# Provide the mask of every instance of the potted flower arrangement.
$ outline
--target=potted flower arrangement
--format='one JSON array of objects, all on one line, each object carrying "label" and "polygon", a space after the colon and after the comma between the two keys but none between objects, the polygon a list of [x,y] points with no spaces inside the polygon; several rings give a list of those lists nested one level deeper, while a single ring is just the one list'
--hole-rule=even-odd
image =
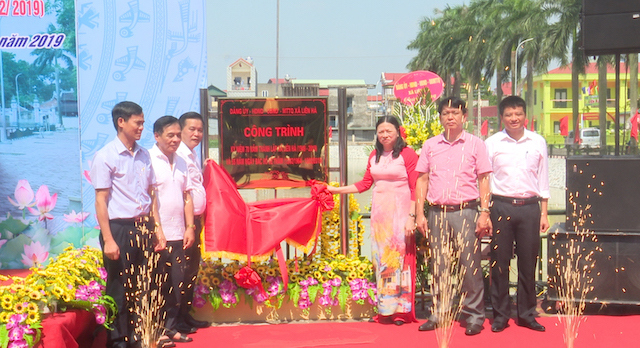
[{"label": "potted flower arrangement", "polygon": [[43,268],[35,267],[31,268],[31,272],[26,278],[2,276],[2,280],[13,280],[12,285],[0,286],[0,347],[32,347],[39,342],[43,316],[50,312],[61,311],[74,308],[87,310],[93,312],[97,323],[108,328],[113,321],[117,309],[114,300],[109,296],[103,295],[106,281],[106,272],[102,266],[102,255],[100,250],[90,247],[85,247],[78,249],[69,246],[63,253],[49,262],[48,266]]},{"label": "potted flower arrangement", "polygon": [[348,300],[360,304],[376,304],[376,287],[374,281],[373,265],[370,260],[359,255],[363,239],[364,228],[358,202],[350,196],[350,214],[349,255],[340,255],[339,240],[339,203],[333,209],[324,213],[322,231],[319,237],[316,254],[287,260],[287,268],[289,284],[285,292],[278,263],[273,258],[250,264],[262,281],[262,285],[247,289],[240,286],[233,276],[246,266],[246,262],[235,261],[225,262],[219,259],[206,258],[201,265],[195,290],[194,307],[202,307],[208,303],[216,310],[222,307],[230,308],[238,305],[242,298],[250,305],[262,304],[277,310],[285,300],[291,303],[308,315],[309,308],[314,302],[323,307],[326,313],[330,313],[333,306],[339,305],[344,312]]}]

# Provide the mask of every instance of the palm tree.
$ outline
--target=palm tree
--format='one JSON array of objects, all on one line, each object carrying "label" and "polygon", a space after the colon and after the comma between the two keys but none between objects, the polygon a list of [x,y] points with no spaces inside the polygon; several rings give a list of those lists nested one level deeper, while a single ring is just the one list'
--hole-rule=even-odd
[{"label": "palm tree", "polygon": [[[445,82],[447,87],[446,94],[459,96],[461,81],[461,64],[463,53],[460,42],[466,40],[456,36],[456,29],[461,25],[460,20],[462,11],[462,7],[451,7],[447,6],[444,10],[436,12],[441,16],[432,18],[425,17],[420,24],[420,31],[415,40],[408,45],[408,49],[414,50],[418,50],[417,55],[411,60],[407,66],[411,71],[420,70],[429,70],[434,72],[441,76]],[[450,84],[452,78],[454,83]]]},{"label": "palm tree", "polygon": [[579,75],[584,73],[587,60],[584,54],[579,48],[579,43],[581,39],[581,33],[579,30],[579,18],[582,6],[582,0],[543,0],[543,5],[557,21],[551,24],[545,34],[544,51],[559,59],[564,66],[569,65],[568,54],[569,52],[572,59],[571,65],[572,71],[572,99],[574,134],[577,134],[579,110]]},{"label": "palm tree", "polygon": [[[490,66],[495,73],[496,81],[496,93],[498,101],[502,100],[503,95],[502,88],[503,81],[509,79],[510,64],[506,62],[510,60],[511,49],[516,44],[514,30],[512,26],[505,25],[504,21],[509,16],[508,1],[500,0],[485,0],[475,6],[472,3],[472,8],[478,9],[484,13],[484,30],[490,34],[487,42],[487,46],[492,48],[489,61]],[[494,74],[487,72],[487,78],[491,78]]]},{"label": "palm tree", "polygon": [[[59,85],[60,81],[59,74],[61,67],[58,61],[62,61],[66,65],[67,69],[73,69],[73,60],[71,57],[72,52],[69,52],[63,48],[59,49],[37,49],[31,52],[32,55],[36,55],[38,56],[33,63],[41,72],[47,67],[52,65],[55,70],[54,82],[56,87],[56,98],[58,106],[57,111],[60,125],[63,124],[61,111],[60,108],[60,89]],[[50,24],[47,31],[49,34],[58,32],[57,28],[52,24]]]}]

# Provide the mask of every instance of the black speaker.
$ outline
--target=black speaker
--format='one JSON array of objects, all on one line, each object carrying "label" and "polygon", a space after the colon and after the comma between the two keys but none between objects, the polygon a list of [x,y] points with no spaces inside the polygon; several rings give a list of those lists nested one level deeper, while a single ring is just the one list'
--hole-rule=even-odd
[{"label": "black speaker", "polygon": [[[600,232],[590,233],[587,237],[571,231],[567,232],[561,229],[549,234],[548,239],[548,251],[549,261],[547,265],[549,280],[548,300],[561,301],[558,289],[561,285],[560,276],[570,274],[565,268],[558,267],[563,261],[565,265],[570,253],[569,245],[573,245],[573,250],[579,249],[579,258],[573,258],[578,261],[579,268],[585,268],[587,276],[582,279],[582,284],[591,288],[586,294],[584,299],[589,303],[640,304],[640,235],[632,235],[616,233]],[[574,290],[575,299],[580,299],[580,294]],[[586,256],[591,254],[591,259],[587,260]]]},{"label": "black speaker", "polygon": [[632,12],[640,10],[640,6],[637,0],[606,0],[608,1],[600,0],[583,0],[583,15],[597,15],[619,13]]},{"label": "black speaker", "polygon": [[582,48],[587,55],[595,55],[625,53],[635,53],[640,52],[640,1],[636,0],[615,0],[611,1],[593,0],[584,0],[581,24],[582,36]]},{"label": "black speaker", "polygon": [[638,208],[640,204],[640,158],[624,157],[601,157],[576,156],[566,158],[566,182],[567,192],[566,212],[567,220],[564,228],[569,232],[577,229],[587,229],[593,231],[640,234],[640,212]]}]

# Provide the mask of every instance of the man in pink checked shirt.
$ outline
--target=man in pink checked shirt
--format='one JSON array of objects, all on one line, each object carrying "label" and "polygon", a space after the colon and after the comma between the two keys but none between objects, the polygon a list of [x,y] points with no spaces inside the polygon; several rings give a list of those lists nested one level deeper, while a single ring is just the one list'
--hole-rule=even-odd
[{"label": "man in pink checked shirt", "polygon": [[491,218],[494,230],[491,246],[491,296],[494,320],[491,327],[493,332],[501,332],[508,326],[511,304],[509,293],[509,269],[515,244],[518,266],[517,311],[516,324],[537,331],[545,331],[545,327],[535,321],[536,313],[535,268],[540,246],[540,234],[548,229],[547,204],[550,196],[548,177],[548,162],[546,142],[543,137],[525,128],[526,112],[525,100],[517,96],[509,96],[501,101],[498,108],[504,129],[486,140],[489,159],[492,164],[493,174],[491,181],[492,191],[492,199]]},{"label": "man in pink checked shirt", "polygon": [[[462,282],[462,292],[466,294],[463,303],[462,314],[466,322],[465,335],[476,335],[482,331],[485,318],[484,307],[484,286],[481,265],[481,238],[486,234],[491,234],[491,223],[488,210],[490,189],[489,179],[491,168],[484,143],[478,138],[464,131],[464,124],[467,119],[467,110],[465,101],[455,97],[449,97],[439,102],[438,111],[444,129],[443,133],[427,140],[423,145],[416,169],[419,174],[416,185],[416,224],[419,231],[425,234],[429,241],[432,260],[442,254],[443,244],[450,239],[460,251],[459,263],[464,269],[464,276]],[[419,327],[419,331],[430,331],[435,329],[443,318],[439,318],[436,313],[432,313],[429,319]],[[442,262],[432,261],[433,282],[438,282],[444,271]],[[424,213],[425,195],[429,205],[428,218]],[[441,298],[441,293],[433,295]]]}]

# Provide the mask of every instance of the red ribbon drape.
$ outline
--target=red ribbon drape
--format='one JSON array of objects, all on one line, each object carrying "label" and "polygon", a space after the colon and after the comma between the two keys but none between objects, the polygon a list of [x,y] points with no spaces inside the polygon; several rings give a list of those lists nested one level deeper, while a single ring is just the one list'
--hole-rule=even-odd
[{"label": "red ribbon drape", "polygon": [[[235,183],[228,173],[212,160],[208,160],[205,167],[204,179],[207,201],[204,240],[204,249],[219,256],[238,260],[249,259],[258,259],[268,257],[279,248],[281,242],[285,240],[305,252],[310,252],[321,228],[320,213],[333,208],[333,197],[324,183],[311,182],[311,198],[287,198],[245,203],[238,191]],[[284,281],[287,270],[281,269]],[[279,260],[283,266],[285,260]]]}]

